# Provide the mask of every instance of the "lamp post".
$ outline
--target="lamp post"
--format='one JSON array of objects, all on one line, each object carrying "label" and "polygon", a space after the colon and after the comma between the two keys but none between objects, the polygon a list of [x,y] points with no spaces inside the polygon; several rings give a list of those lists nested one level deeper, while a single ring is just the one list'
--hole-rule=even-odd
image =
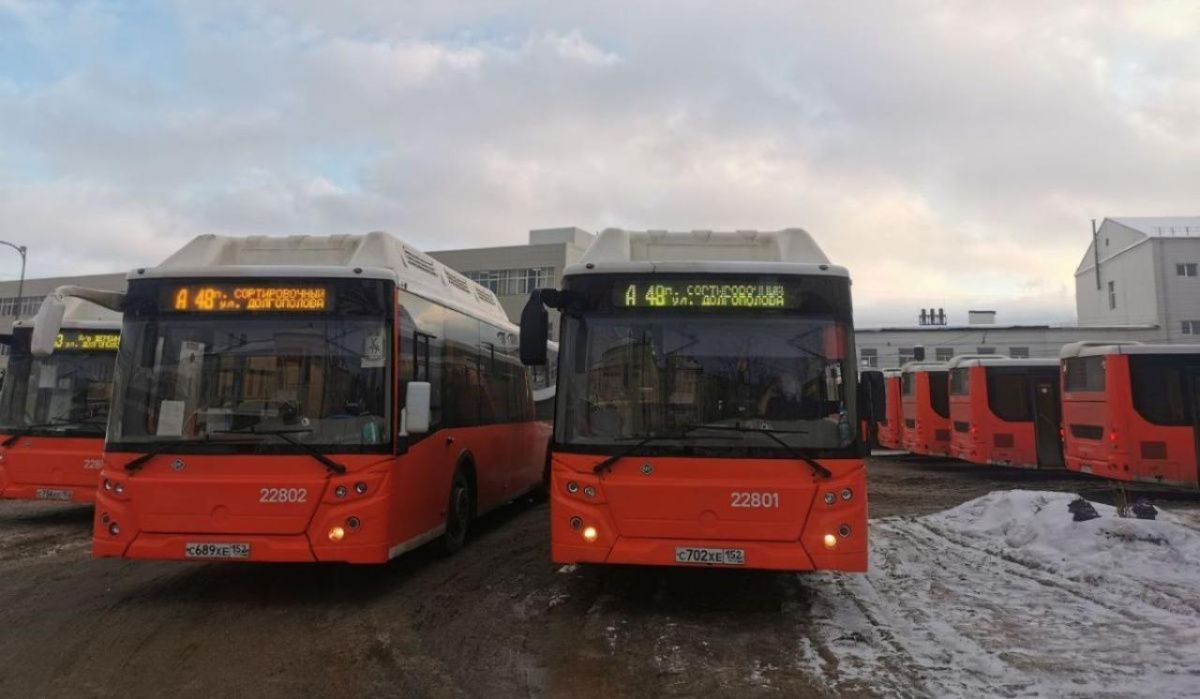
[{"label": "lamp post", "polygon": [[19,319],[20,308],[22,304],[23,294],[23,285],[25,273],[27,247],[22,245],[19,246],[7,241],[0,240],[0,244],[10,247],[17,251],[21,257],[21,268],[20,279],[18,289],[18,295],[14,305],[13,315],[14,319]]}]

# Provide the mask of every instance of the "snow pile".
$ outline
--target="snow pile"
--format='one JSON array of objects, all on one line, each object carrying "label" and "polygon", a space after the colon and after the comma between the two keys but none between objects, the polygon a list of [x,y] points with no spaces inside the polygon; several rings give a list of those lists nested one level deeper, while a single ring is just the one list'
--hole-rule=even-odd
[{"label": "snow pile", "polygon": [[871,570],[866,576],[818,575],[802,579],[814,596],[813,621],[801,643],[801,663],[827,678],[835,691],[866,689],[881,694],[1113,696],[1194,696],[1200,686],[1200,534],[1192,520],[1161,512],[1157,521],[1118,518],[1113,507],[1096,505],[1100,519],[1074,523],[1067,507],[1076,496],[1061,493],[998,491],[942,513],[918,518],[890,518],[872,521]]}]

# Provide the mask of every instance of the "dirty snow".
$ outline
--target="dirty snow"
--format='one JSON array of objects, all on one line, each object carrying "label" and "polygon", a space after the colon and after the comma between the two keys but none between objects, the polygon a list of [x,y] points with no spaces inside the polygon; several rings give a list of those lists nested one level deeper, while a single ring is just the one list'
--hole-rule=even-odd
[{"label": "dirty snow", "polygon": [[825,573],[801,578],[814,597],[811,619],[799,646],[799,662],[837,691],[863,690],[880,695],[994,696],[1179,697],[1200,693],[1200,530],[1195,519],[1161,512],[1157,522],[1118,518],[1114,508],[1096,504],[1101,519],[1074,523],[1067,509],[1073,494],[1000,490],[936,515],[879,519],[872,522],[871,570],[864,576]]}]

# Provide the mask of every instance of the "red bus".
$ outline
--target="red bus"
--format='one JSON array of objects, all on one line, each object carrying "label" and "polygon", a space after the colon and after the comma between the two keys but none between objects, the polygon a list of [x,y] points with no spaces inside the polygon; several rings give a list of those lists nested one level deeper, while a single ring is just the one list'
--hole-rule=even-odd
[{"label": "red bus", "polygon": [[1173,345],[1074,343],[1062,349],[1062,409],[1067,469],[1118,480],[1139,481],[1195,488],[1199,487],[1197,468],[1197,441],[1200,434],[1200,345]]},{"label": "red bus", "polygon": [[950,421],[947,364],[943,362],[918,361],[905,364],[901,371],[901,404],[903,449],[921,455],[950,456],[951,425]]},{"label": "red bus", "polygon": [[1060,432],[1059,361],[1051,359],[1015,359],[994,356],[990,357],[956,357],[949,362],[949,395],[952,426],[951,455],[970,463],[1032,468],[1063,468],[1063,462]]},{"label": "red bus", "polygon": [[609,229],[600,234],[578,263],[566,269],[562,290],[535,290],[522,316],[522,359],[531,366],[545,363],[546,304],[562,312],[550,490],[551,552],[554,563],[729,566],[760,569],[865,571],[867,564],[867,501],[858,402],[849,276],[844,268],[833,266],[805,231],[714,233],[637,232]]},{"label": "red bus", "polygon": [[529,374],[518,359],[518,337],[492,293],[385,233],[363,235],[228,238],[201,235],[156,268],[137,270],[129,276],[115,386],[94,525],[93,552],[96,557],[381,563],[429,541],[450,554],[464,545],[472,519],[541,485],[549,428],[536,418]]},{"label": "red bus", "polygon": [[903,420],[901,410],[901,373],[896,370],[884,370],[884,376],[886,388],[885,399],[885,417],[878,425],[878,442],[882,448],[894,450],[903,449]]},{"label": "red bus", "polygon": [[0,498],[94,502],[100,468],[120,327],[120,313],[74,298],[65,308],[60,331],[53,336],[52,355],[37,358],[30,353],[32,324],[26,321],[14,322],[6,377],[0,393]]}]

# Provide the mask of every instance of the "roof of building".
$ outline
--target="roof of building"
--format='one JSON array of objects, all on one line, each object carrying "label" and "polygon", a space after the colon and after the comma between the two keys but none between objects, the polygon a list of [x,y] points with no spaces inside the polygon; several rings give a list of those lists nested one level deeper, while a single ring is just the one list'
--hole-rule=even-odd
[{"label": "roof of building", "polygon": [[386,232],[372,232],[364,235],[298,236],[261,236],[239,237],[204,235],[196,237],[157,266],[135,270],[127,278],[230,277],[372,278],[394,280],[397,286],[434,301],[454,307],[506,327],[511,327],[506,315],[492,292]]},{"label": "roof of building", "polygon": [[1159,328],[1157,324],[1086,325],[1068,324],[1010,324],[1008,325],[981,325],[911,326],[855,327],[855,333],[890,332],[969,332],[990,333],[996,331],[1010,331],[1049,330],[1073,332],[1084,332],[1114,330],[1120,331],[1139,330],[1153,330]]},{"label": "roof of building", "polygon": [[1114,354],[1130,355],[1191,354],[1200,355],[1200,344],[1154,344],[1134,342],[1078,342],[1065,345],[1060,352],[1060,358],[1065,359],[1080,357],[1113,355]]},{"label": "roof of building", "polygon": [[832,264],[813,238],[803,229],[793,228],[776,231],[742,231],[719,232],[702,230],[687,232],[671,232],[660,230],[634,231],[610,228],[600,233],[583,254],[579,262],[566,268],[565,274],[625,272],[675,272],[767,274],[814,274],[848,277],[847,269]]},{"label": "roof of building", "polygon": [[1180,217],[1118,217],[1108,219],[1150,237],[1200,237],[1200,216],[1184,216]]}]

